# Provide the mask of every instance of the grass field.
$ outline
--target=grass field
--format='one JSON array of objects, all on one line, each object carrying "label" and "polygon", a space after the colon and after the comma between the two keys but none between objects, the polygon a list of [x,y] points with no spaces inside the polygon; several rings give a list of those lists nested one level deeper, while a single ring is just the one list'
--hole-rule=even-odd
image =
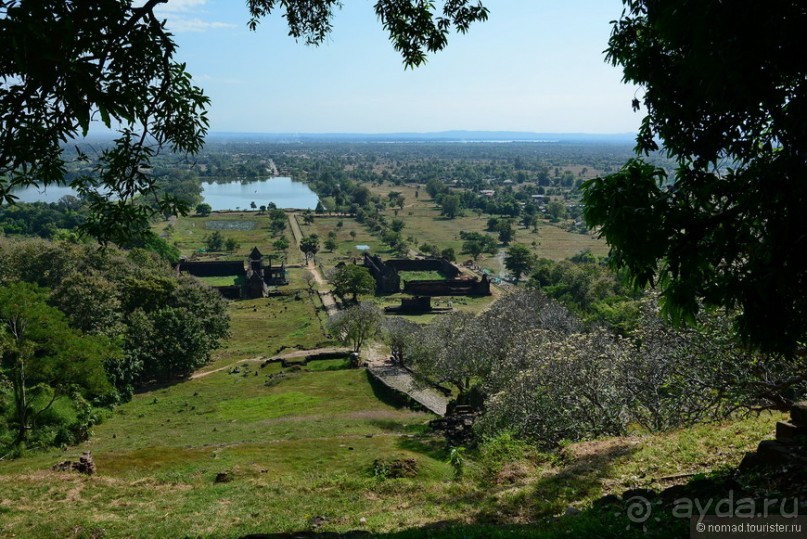
[{"label": "grass field", "polygon": [[[274,251],[272,244],[277,238],[272,236],[268,230],[269,220],[267,215],[257,212],[215,212],[206,217],[191,216],[182,217],[154,225],[155,232],[167,236],[165,240],[177,246],[182,256],[188,257],[205,249],[205,238],[217,230],[225,239],[234,238],[241,246],[233,253],[204,253],[207,258],[242,260],[248,256],[253,247],[257,246],[264,255],[274,255],[277,261],[284,253]],[[291,242],[291,232],[287,229],[285,233]]]},{"label": "grass field", "polygon": [[[365,530],[378,533],[401,532],[400,537],[469,537],[512,536],[567,537],[587,529],[603,531],[602,515],[583,516],[541,524],[541,518],[564,513],[569,505],[585,510],[593,498],[629,488],[668,486],[667,475],[715,471],[737,462],[758,440],[770,435],[777,416],[764,415],[755,419],[683,430],[663,435],[603,440],[570,445],[556,459],[532,452],[504,461],[469,452],[464,479],[456,481],[442,441],[423,432],[429,415],[389,405],[385,394],[369,382],[365,371],[340,368],[339,360],[331,360],[309,371],[282,370],[279,365],[242,364],[198,379],[141,393],[95,427],[93,439],[79,447],[36,454],[0,465],[0,536],[29,538],[100,537],[239,537],[252,533]],[[418,475],[410,479],[386,479],[372,474],[375,459],[415,458],[419,465]],[[99,471],[93,478],[48,470],[57,461],[78,456],[85,449],[93,452]],[[616,525],[624,528],[625,518],[614,514]],[[219,473],[226,473],[227,482],[215,482]]]},{"label": "grass field", "polygon": [[[397,210],[397,217],[404,220],[406,225],[402,232],[404,237],[413,237],[415,248],[425,243],[436,245],[441,249],[453,248],[459,261],[467,260],[469,256],[461,254],[463,241],[460,237],[460,232],[485,232],[489,215],[478,215],[470,211],[454,219],[448,219],[440,215],[440,209],[423,189],[419,190],[419,196],[415,198],[416,189],[410,185],[397,186],[384,184],[371,186],[371,190],[385,199],[391,190],[399,192],[405,197],[405,208]],[[572,256],[583,250],[588,249],[598,256],[607,255],[608,249],[604,242],[590,234],[571,233],[546,220],[540,220],[537,233],[517,225],[515,242],[529,247],[536,256],[556,260],[561,260]],[[502,253],[498,256],[481,255],[478,265],[489,270],[496,276],[504,273]],[[395,208],[387,208],[384,212],[388,220],[395,218]],[[506,247],[500,245],[502,252]]]},{"label": "grass field", "polygon": [[323,326],[327,319],[317,296],[310,297],[303,281],[305,270],[297,268],[288,270],[289,285],[278,287],[278,291],[284,295],[257,299],[230,302],[231,336],[215,354],[213,363],[204,369],[217,368],[243,358],[268,357],[290,348],[312,349],[333,344],[323,332]]},{"label": "grass field", "polygon": [[[304,235],[317,234],[320,239],[320,250],[316,257],[317,262],[327,270],[340,262],[349,262],[362,259],[364,250],[358,250],[356,246],[368,246],[370,253],[380,255],[385,258],[391,256],[391,250],[373,235],[362,225],[351,218],[343,217],[317,216],[312,225],[306,225],[302,218],[298,219],[302,231]],[[324,243],[330,231],[336,232],[337,247],[332,251],[325,250]],[[355,232],[355,237],[351,236],[351,232]]]}]

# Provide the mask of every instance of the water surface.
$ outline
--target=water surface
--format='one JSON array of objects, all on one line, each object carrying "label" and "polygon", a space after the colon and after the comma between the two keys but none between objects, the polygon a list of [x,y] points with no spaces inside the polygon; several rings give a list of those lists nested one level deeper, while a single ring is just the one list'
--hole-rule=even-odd
[{"label": "water surface", "polygon": [[[215,210],[250,210],[252,201],[259,207],[272,202],[280,209],[315,209],[319,200],[316,194],[305,183],[293,181],[290,177],[275,177],[263,180],[247,182],[235,181],[223,183],[202,183],[204,201]],[[77,196],[76,191],[68,186],[52,185],[40,188],[31,185],[13,192],[20,202],[57,202],[65,195]]]},{"label": "water surface", "polygon": [[257,207],[268,205],[272,201],[280,209],[315,209],[318,202],[318,197],[305,183],[293,181],[290,177],[274,177],[262,181],[244,182],[236,181],[224,183],[202,183],[204,202],[211,205],[214,211],[223,210],[250,209],[253,201]]}]

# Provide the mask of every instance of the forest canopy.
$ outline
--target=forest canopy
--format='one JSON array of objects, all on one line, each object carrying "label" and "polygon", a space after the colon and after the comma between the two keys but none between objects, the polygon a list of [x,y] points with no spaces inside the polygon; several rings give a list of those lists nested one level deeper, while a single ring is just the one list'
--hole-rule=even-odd
[{"label": "forest canopy", "polygon": [[[80,411],[129,400],[135,388],[154,382],[170,382],[185,377],[206,363],[230,331],[226,303],[216,291],[188,277],[179,277],[159,255],[140,249],[123,250],[40,240],[13,241],[5,240],[0,243],[0,348],[0,444],[16,428],[16,442],[30,439],[38,445],[79,441],[86,433],[91,412],[80,425],[70,427]],[[52,409],[63,414],[45,413]]]}]

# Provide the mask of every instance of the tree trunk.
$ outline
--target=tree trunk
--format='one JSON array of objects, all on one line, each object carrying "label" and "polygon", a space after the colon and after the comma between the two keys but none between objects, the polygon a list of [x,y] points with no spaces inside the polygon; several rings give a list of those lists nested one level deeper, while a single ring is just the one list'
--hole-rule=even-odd
[{"label": "tree trunk", "polygon": [[18,423],[18,428],[16,444],[20,444],[27,440],[28,422],[28,412],[27,397],[25,387],[25,364],[21,356],[15,362],[17,365],[15,376],[12,377],[15,406]]}]

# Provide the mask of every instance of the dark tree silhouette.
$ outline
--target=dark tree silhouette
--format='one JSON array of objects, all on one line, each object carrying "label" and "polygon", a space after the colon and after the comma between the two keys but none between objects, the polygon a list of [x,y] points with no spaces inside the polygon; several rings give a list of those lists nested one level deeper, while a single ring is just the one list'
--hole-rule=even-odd
[{"label": "dark tree silhouette", "polygon": [[738,331],[751,344],[764,350],[803,355],[807,334],[807,266],[801,261],[807,242],[802,216],[807,204],[807,67],[802,51],[807,50],[807,5],[797,1],[764,2],[759,0],[624,0],[625,12],[614,25],[607,52],[608,60],[624,69],[624,80],[641,85],[644,94],[634,101],[634,108],[647,110],[637,138],[637,153],[646,155],[660,149],[677,162],[672,177],[638,158],[631,161],[618,173],[585,183],[586,222],[599,229],[611,246],[611,259],[617,267],[627,268],[639,285],[655,284],[661,291],[666,313],[675,320],[693,319],[702,302],[735,310]]}]

